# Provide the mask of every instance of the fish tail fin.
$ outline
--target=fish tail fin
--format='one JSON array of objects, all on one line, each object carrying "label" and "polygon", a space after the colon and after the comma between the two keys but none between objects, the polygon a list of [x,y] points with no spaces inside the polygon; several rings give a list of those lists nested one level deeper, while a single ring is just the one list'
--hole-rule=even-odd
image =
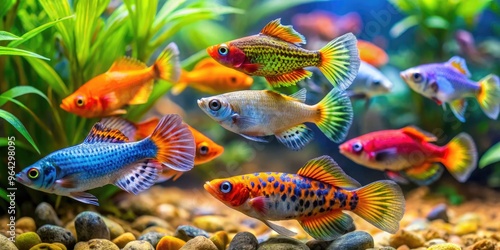
[{"label": "fish tail fin", "polygon": [[479,103],[481,108],[488,117],[495,120],[497,119],[500,112],[500,81],[499,77],[493,74],[490,74],[479,81],[480,89],[477,95],[477,99]]},{"label": "fish tail fin", "polygon": [[318,66],[320,70],[330,82],[333,85],[343,90],[347,89],[355,78],[357,74],[360,65],[359,52],[357,46],[357,39],[352,33],[348,33],[331,41],[321,49],[319,51],[321,55],[321,60]]},{"label": "fish tail fin", "polygon": [[173,85],[173,86],[171,89],[171,93],[174,95],[178,95],[184,91],[188,86],[188,79],[187,74],[190,73],[184,70],[182,68],[181,71],[180,77],[177,83]]},{"label": "fish tail fin", "polygon": [[179,60],[179,52],[178,48],[176,44],[172,42],[164,49],[157,59],[153,66],[153,68],[158,78],[174,83],[178,81],[181,73],[181,68]]},{"label": "fish tail fin", "polygon": [[182,172],[191,170],[194,165],[195,152],[196,148],[193,136],[187,125],[182,122],[182,118],[176,114],[170,114],[162,118],[149,138],[144,139],[151,141],[156,148],[156,159],[165,166],[171,169]]},{"label": "fish tail fin", "polygon": [[477,164],[477,152],[475,144],[471,136],[466,133],[461,133],[453,138],[444,148],[444,156],[442,160],[443,164],[448,170],[458,181],[463,182],[467,180],[471,173],[476,168]]},{"label": "fish tail fin", "polygon": [[399,227],[399,221],[403,218],[405,207],[405,200],[400,187],[395,182],[388,180],[384,180],[371,183],[352,192],[357,195],[358,199],[357,203],[352,211],[376,227],[390,233],[394,233],[398,231]]},{"label": "fish tail fin", "polygon": [[140,140],[150,136],[155,129],[159,122],[159,120],[157,117],[153,117],[145,121],[135,124],[136,130],[135,134],[135,138],[136,140]]},{"label": "fish tail fin", "polygon": [[334,89],[333,89],[314,107],[319,111],[319,115],[316,124],[323,133],[332,141],[338,143],[344,140],[347,134],[353,119],[353,113],[350,100],[344,92],[340,92]]}]

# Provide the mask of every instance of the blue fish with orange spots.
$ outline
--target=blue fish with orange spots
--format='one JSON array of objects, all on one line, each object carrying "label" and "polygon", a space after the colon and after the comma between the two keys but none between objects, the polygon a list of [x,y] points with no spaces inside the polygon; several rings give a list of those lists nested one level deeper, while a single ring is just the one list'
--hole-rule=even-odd
[{"label": "blue fish with orange spots", "polygon": [[194,138],[187,125],[183,123],[180,115],[167,115],[161,119],[156,128],[150,136],[137,142],[129,142],[129,130],[121,124],[111,124],[105,120],[95,124],[84,142],[78,145],[62,149],[52,153],[23,170],[15,176],[17,181],[31,188],[42,191],[70,197],[84,203],[98,205],[98,201],[96,197],[84,191],[109,184],[113,184],[128,192],[136,194],[149,188],[156,182],[164,167],[178,171],[188,171],[194,166],[195,149]]},{"label": "blue fish with orange spots", "polygon": [[222,179],[216,179],[206,183],[204,187],[208,192],[228,206],[256,219],[260,220],[275,231],[282,235],[293,236],[295,233],[281,226],[274,224],[269,220],[283,220],[296,219],[308,234],[319,240],[333,240],[353,229],[353,219],[341,210],[351,211],[380,229],[394,234],[399,228],[399,222],[403,216],[405,208],[405,200],[400,188],[394,181],[377,181],[362,187],[357,181],[346,175],[333,159],[328,156],[322,156],[311,160],[295,174],[273,172],[248,174]]}]

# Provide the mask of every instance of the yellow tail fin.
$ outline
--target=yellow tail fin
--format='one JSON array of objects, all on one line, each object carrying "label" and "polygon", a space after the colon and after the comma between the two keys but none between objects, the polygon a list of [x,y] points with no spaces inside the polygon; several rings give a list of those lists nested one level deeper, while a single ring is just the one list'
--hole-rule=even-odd
[{"label": "yellow tail fin", "polygon": [[480,91],[478,92],[477,99],[479,103],[481,108],[488,117],[495,120],[497,119],[500,112],[500,80],[498,76],[490,74],[479,81],[480,87]]},{"label": "yellow tail fin", "polygon": [[330,82],[333,86],[338,87],[341,91],[348,88],[357,75],[360,64],[359,53],[357,46],[357,39],[352,33],[348,33],[331,41],[321,49],[319,51],[321,54],[321,60],[318,66],[320,70]]},{"label": "yellow tail fin", "polygon": [[182,122],[182,118],[176,114],[170,114],[172,115],[167,115],[161,119],[151,136],[145,139],[153,142],[156,147],[156,159],[165,166],[171,169],[182,172],[191,170],[194,165],[196,146],[194,140],[194,138],[187,125]]},{"label": "yellow tail fin", "polygon": [[345,139],[353,119],[353,113],[350,99],[346,96],[344,92],[340,92],[334,89],[333,88],[315,107],[320,111],[319,118],[316,123],[318,127],[328,138],[334,142],[339,143]]},{"label": "yellow tail fin", "polygon": [[395,182],[388,180],[384,180],[371,183],[354,191],[358,197],[358,202],[356,208],[352,210],[356,214],[380,229],[390,233],[394,233],[398,231],[399,227],[399,222],[403,217],[405,209],[405,200],[402,192],[399,186]]},{"label": "yellow tail fin", "polygon": [[472,171],[476,169],[477,163],[477,152],[476,147],[473,140],[469,134],[465,133],[461,133],[451,140],[445,147],[445,154],[442,160],[442,162],[448,170],[457,180],[461,182],[465,182],[469,177]]},{"label": "yellow tail fin", "polygon": [[176,83],[179,79],[181,72],[181,68],[178,56],[179,54],[178,48],[176,44],[172,42],[164,49],[157,59],[153,67],[158,77],[169,82]]}]

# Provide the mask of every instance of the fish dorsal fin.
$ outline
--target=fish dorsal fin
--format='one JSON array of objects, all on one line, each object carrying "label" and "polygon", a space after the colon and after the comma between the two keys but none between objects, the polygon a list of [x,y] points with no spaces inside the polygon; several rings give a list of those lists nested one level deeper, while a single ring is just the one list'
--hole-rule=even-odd
[{"label": "fish dorsal fin", "polygon": [[260,33],[266,35],[281,39],[287,42],[293,43],[297,45],[306,43],[306,41],[305,37],[296,31],[295,31],[291,25],[281,25],[280,20],[282,19],[278,18],[270,22],[262,29]]},{"label": "fish dorsal fin", "polygon": [[401,129],[402,132],[414,138],[429,142],[433,142],[438,140],[437,139],[433,134],[423,131],[416,127],[412,126],[408,126]]},{"label": "fish dorsal fin", "polygon": [[128,138],[129,141],[134,141],[135,133],[136,135],[137,130],[136,126],[131,122],[123,118],[115,116],[111,116],[113,117],[108,117],[102,118],[100,122],[105,128],[110,129],[114,129],[118,130],[124,135]]},{"label": "fish dorsal fin", "polygon": [[127,142],[129,141],[128,137],[124,135],[121,131],[117,129],[113,129],[105,127],[101,122],[97,122],[92,128],[90,132],[84,141],[84,143],[122,143]]},{"label": "fish dorsal fin", "polygon": [[210,57],[203,59],[197,63],[193,70],[196,70],[204,68],[210,68],[216,66],[223,66],[216,61]]},{"label": "fish dorsal fin", "polygon": [[297,173],[299,175],[320,181],[334,186],[339,187],[346,189],[352,189],[361,187],[361,185],[355,180],[346,174],[334,160],[329,156],[326,155],[313,159],[307,162],[305,166],[300,169]]},{"label": "fish dorsal fin", "polygon": [[123,57],[118,59],[113,63],[113,64],[108,71],[108,72],[115,71],[137,70],[139,70],[147,68],[147,66],[143,63],[133,58],[127,57]]},{"label": "fish dorsal fin", "polygon": [[303,103],[305,103],[306,99],[307,91],[305,88],[303,88],[301,89],[295,93],[294,93],[289,96]]},{"label": "fish dorsal fin", "polygon": [[465,59],[462,58],[458,56],[453,56],[452,59],[451,57],[447,63],[447,64],[454,68],[461,73],[468,77],[472,76],[471,75],[467,67]]}]

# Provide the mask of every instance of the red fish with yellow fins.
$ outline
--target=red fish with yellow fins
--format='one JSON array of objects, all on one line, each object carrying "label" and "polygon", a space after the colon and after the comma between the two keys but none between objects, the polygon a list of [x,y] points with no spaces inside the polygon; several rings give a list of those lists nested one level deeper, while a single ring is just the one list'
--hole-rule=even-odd
[{"label": "red fish with yellow fins", "polygon": [[385,130],[373,132],[352,139],[340,145],[340,152],[355,162],[370,168],[386,171],[389,177],[400,182],[406,183],[408,179],[420,185],[428,185],[438,179],[443,172],[442,164],[446,167],[451,174],[460,182],[465,182],[476,167],[477,157],[477,152],[474,142],[470,136],[465,133],[461,133],[444,146],[438,146],[433,144],[437,139],[434,135],[424,132],[414,127],[407,127],[397,130]]},{"label": "red fish with yellow fins", "polygon": [[363,186],[347,175],[343,171],[330,156],[323,156],[311,160],[295,174],[273,172],[248,174],[222,179],[216,179],[206,183],[204,187],[209,193],[226,205],[256,219],[260,220],[278,233],[292,237],[295,233],[281,226],[271,223],[270,220],[285,220],[296,219],[308,234],[319,240],[334,240],[354,227],[350,216],[342,212],[342,210],[351,211],[380,229],[393,234],[397,231],[405,209],[405,201],[400,187],[392,181],[379,181]]},{"label": "red fish with yellow fins", "polygon": [[[133,123],[118,117],[111,117],[106,119],[105,125],[119,127],[122,132],[133,141],[139,141],[151,135],[159,123],[159,119],[155,117],[140,123]],[[224,152],[224,147],[216,143],[200,132],[192,127],[187,125],[194,138],[196,151],[195,152],[194,165],[200,165],[209,162],[218,157]],[[177,180],[182,174],[182,172],[165,168],[161,174],[161,176],[158,182],[165,181],[170,179]]]},{"label": "red fish with yellow fins", "polygon": [[187,86],[203,92],[211,94],[217,94],[241,90],[249,90],[253,83],[253,78],[246,74],[224,66],[218,63],[213,58],[205,58],[198,63],[192,71],[182,71],[179,81],[171,89],[172,94],[177,95],[181,93]]},{"label": "red fish with yellow fins", "polygon": [[268,23],[259,34],[238,39],[209,47],[207,51],[210,56],[223,65],[254,76],[264,76],[273,87],[293,85],[299,81],[312,76],[312,72],[303,69],[312,66],[317,67],[333,85],[343,90],[347,88],[356,76],[360,61],[356,44],[356,37],[351,33],[346,34],[331,41],[318,51],[312,51],[301,48],[298,44],[305,44],[305,38],[290,26],[281,25],[279,18]]},{"label": "red fish with yellow fins", "polygon": [[154,79],[162,79],[168,81],[175,82],[178,80],[180,72],[180,66],[178,58],[178,50],[175,43],[171,43],[164,50],[153,65],[148,67],[143,63],[131,58],[123,58],[119,59],[112,65],[108,71],[93,78],[83,85],[71,95],[62,100],[61,108],[67,111],[83,117],[90,118],[101,117],[124,114],[126,113],[122,106],[129,105],[134,105],[146,103],[153,88]]}]

